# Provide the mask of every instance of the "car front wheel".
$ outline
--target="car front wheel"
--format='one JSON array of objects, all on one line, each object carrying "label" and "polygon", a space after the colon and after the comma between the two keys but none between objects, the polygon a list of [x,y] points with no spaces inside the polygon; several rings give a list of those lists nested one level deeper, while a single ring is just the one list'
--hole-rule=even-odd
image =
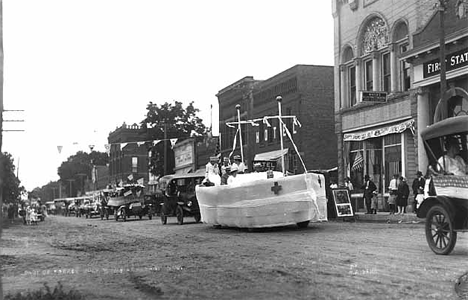
[{"label": "car front wheel", "polygon": [[428,211],[426,219],[425,227],[426,239],[431,250],[435,253],[439,255],[448,255],[453,249],[456,243],[457,237],[457,232],[453,228],[453,223],[447,210],[441,205],[435,205]]}]

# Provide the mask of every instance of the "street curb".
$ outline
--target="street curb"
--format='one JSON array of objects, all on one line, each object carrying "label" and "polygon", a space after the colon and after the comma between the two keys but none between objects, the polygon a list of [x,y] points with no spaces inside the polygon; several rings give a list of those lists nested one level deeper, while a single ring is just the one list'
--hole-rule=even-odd
[{"label": "street curb", "polygon": [[405,224],[424,224],[426,219],[418,218],[414,213],[409,213],[402,216],[396,215],[390,215],[387,213],[367,214],[361,213],[357,213],[354,218],[358,221],[367,222],[392,223]]}]

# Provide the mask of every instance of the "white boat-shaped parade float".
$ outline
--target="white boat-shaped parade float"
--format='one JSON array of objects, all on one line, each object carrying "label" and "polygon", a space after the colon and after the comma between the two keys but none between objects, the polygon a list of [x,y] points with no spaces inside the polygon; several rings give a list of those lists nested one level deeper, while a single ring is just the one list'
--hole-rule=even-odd
[{"label": "white boat-shaped parade float", "polygon": [[[283,144],[283,135],[280,133],[282,168],[282,172],[274,171],[238,174],[234,183],[227,185],[204,186],[200,185],[196,187],[196,194],[200,209],[202,222],[218,227],[259,228],[277,227],[297,224],[300,227],[307,227],[310,222],[318,222],[327,221],[327,201],[325,189],[325,178],[322,174],[309,173],[289,175],[285,172]],[[295,116],[281,116],[281,96],[277,97],[279,112],[279,116],[266,116],[260,119],[240,121],[240,106],[237,105],[238,122],[225,123],[229,126],[238,125],[237,132],[240,138],[240,149],[243,162],[241,124],[248,124],[256,126],[259,121],[268,124],[269,119],[278,119],[280,132],[285,132],[289,138],[305,170],[307,170],[290,133],[284,123],[284,119],[292,119],[296,124],[300,124]]]}]

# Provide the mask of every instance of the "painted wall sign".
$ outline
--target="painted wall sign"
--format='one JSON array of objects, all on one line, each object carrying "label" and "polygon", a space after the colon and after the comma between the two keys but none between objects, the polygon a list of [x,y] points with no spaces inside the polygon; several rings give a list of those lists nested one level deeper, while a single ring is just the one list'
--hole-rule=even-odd
[{"label": "painted wall sign", "polygon": [[[446,71],[454,70],[455,69],[468,65],[468,49],[465,49],[446,55],[445,63],[446,61]],[[423,64],[423,78],[431,77],[440,73],[440,59],[436,59]]]}]

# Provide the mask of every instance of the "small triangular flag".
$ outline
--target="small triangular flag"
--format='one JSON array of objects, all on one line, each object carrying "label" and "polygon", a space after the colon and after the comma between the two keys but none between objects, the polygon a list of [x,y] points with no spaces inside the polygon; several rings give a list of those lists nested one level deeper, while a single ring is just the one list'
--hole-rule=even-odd
[{"label": "small triangular flag", "polygon": [[171,148],[173,148],[176,143],[178,139],[176,138],[172,138],[174,139],[170,139],[171,144]]}]

